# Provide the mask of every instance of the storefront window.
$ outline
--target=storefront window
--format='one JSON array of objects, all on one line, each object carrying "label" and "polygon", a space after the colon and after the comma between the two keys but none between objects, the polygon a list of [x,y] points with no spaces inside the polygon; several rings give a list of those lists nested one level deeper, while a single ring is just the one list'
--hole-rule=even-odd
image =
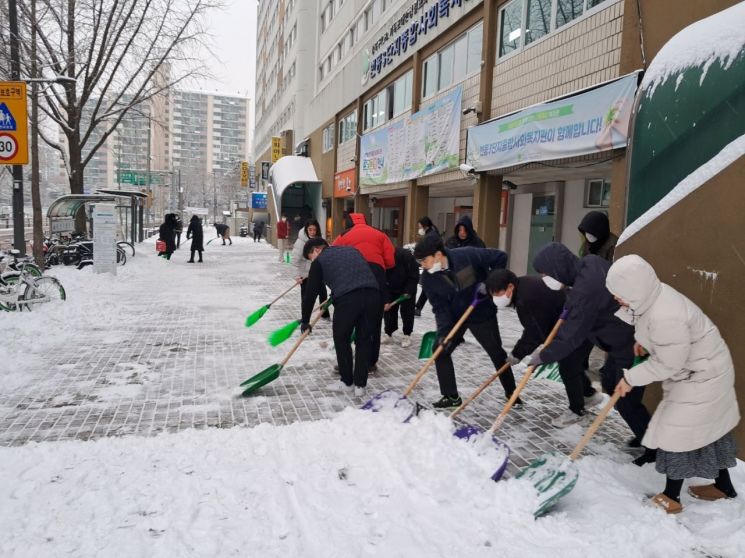
[{"label": "storefront window", "polygon": [[599,179],[588,180],[586,189],[585,202],[585,207],[609,207],[611,189],[611,185],[609,180]]}]

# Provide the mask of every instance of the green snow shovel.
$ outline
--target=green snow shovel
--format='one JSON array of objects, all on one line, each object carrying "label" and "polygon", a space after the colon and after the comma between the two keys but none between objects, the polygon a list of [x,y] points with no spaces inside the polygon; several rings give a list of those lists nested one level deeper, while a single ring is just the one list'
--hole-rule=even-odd
[{"label": "green snow shovel", "polygon": [[[527,468],[520,472],[516,477],[525,479],[532,483],[539,493],[539,506],[534,513],[535,517],[545,514],[563,497],[573,489],[578,479],[578,469],[574,463],[596,431],[619,400],[621,393],[614,393],[610,399],[597,416],[571,454],[568,458],[556,452],[551,452],[540,457],[529,464]],[[644,362],[647,357],[636,356],[633,361],[632,367]]]},{"label": "green snow shovel", "polygon": [[250,327],[259,321],[270,308],[272,305],[282,298],[298,285],[296,281],[293,285],[277,297],[274,300],[255,311],[246,318],[245,325],[246,327]]},{"label": "green snow shovel", "polygon": [[[287,324],[270,333],[268,340],[271,346],[275,347],[282,343],[291,337],[294,332],[301,324],[301,320],[295,320]],[[316,309],[322,309],[322,313],[326,311],[331,303],[331,299],[329,299]]]},{"label": "green snow shovel", "polygon": [[[299,347],[302,342],[307,338],[311,331],[309,330],[300,336],[290,351],[280,363],[272,365],[255,375],[242,382],[240,385],[245,388],[241,395],[245,397],[278,378],[282,369]],[[317,314],[311,323],[311,327],[315,325],[320,319],[326,308],[322,305]]]},{"label": "green snow shovel", "polygon": [[533,516],[539,517],[551,509],[558,501],[572,490],[576,484],[579,475],[578,470],[574,462],[620,398],[620,393],[615,393],[597,416],[571,454],[568,458],[556,452],[547,453],[532,462],[515,477],[527,480],[533,484],[539,495],[539,504]]},{"label": "green snow shovel", "polygon": [[430,331],[425,333],[422,337],[418,358],[420,360],[426,360],[430,358],[433,354],[435,348],[437,337],[437,331]]}]

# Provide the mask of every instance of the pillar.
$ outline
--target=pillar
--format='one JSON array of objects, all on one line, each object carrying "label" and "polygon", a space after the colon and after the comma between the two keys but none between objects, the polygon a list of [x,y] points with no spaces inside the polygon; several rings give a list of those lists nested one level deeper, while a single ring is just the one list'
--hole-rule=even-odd
[{"label": "pillar", "polygon": [[332,207],[331,211],[332,223],[332,231],[327,239],[330,243],[342,233],[344,229],[344,222],[343,217],[345,198],[334,197],[336,198],[332,198]]},{"label": "pillar", "polygon": [[429,195],[429,187],[418,185],[416,181],[410,181],[407,191],[405,215],[404,228],[404,238],[406,243],[411,243],[417,241],[417,223],[420,218],[428,215]]},{"label": "pillar", "polygon": [[473,200],[473,220],[475,228],[487,247],[499,247],[502,176],[495,176],[481,173],[474,187]]},{"label": "pillar", "polygon": [[610,228],[613,233],[618,234],[625,228],[626,212],[627,184],[627,159],[626,156],[617,158],[612,161],[611,190],[610,204],[608,210],[610,224]]}]

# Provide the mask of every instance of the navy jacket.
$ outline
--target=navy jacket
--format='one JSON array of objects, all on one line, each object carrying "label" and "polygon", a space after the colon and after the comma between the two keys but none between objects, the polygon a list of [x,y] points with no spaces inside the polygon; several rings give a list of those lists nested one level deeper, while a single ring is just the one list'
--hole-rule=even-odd
[{"label": "navy jacket", "polygon": [[605,286],[607,272],[611,264],[600,256],[588,255],[579,260],[564,244],[550,243],[540,250],[534,258],[533,265],[537,272],[551,276],[570,288],[567,294],[566,301],[565,321],[552,344],[541,352],[542,362],[556,362],[562,360],[588,339],[602,349],[612,354],[626,355],[634,346],[634,328],[614,315],[619,310],[619,305]]},{"label": "navy jacket", "polygon": [[564,290],[554,291],[548,288],[539,276],[523,276],[518,278],[518,281],[514,288],[511,304],[516,309],[519,320],[524,329],[522,335],[513,348],[512,353],[517,359],[522,359],[533,352],[540,345],[545,341],[561,314],[565,304],[566,296]]},{"label": "navy jacket", "polygon": [[[497,249],[465,247],[444,251],[448,261],[448,269],[434,274],[425,271],[422,276],[422,286],[433,308],[437,326],[438,335],[443,336],[447,334],[461,317],[473,300],[476,290],[477,284],[484,281],[492,270],[506,267],[508,257],[506,253]],[[496,316],[496,308],[489,296],[478,305],[466,323],[480,323]]]},{"label": "navy jacket", "polygon": [[372,289],[379,290],[378,283],[366,260],[357,249],[346,246],[332,246],[324,248],[320,255],[312,262],[309,271],[305,295],[302,301],[302,322],[309,322],[313,307],[324,283],[330,288],[332,300],[337,299],[351,292],[361,289]]}]

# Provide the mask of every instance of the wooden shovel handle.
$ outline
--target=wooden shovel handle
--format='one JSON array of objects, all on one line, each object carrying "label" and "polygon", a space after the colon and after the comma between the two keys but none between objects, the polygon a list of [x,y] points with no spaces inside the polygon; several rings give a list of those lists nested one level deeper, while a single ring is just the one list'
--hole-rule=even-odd
[{"label": "wooden shovel handle", "polygon": [[267,305],[269,306],[273,305],[275,303],[287,294],[299,284],[296,281],[295,283],[272,301]]},{"label": "wooden shovel handle", "polygon": [[570,456],[570,460],[575,460],[580,454],[594,434],[618,401],[620,397],[620,392],[615,392],[608,402],[597,416],[573,451]]},{"label": "wooden shovel handle", "polygon": [[[298,339],[290,351],[281,363],[281,366],[284,366],[311,332],[311,330],[306,330]],[[319,321],[325,310],[323,304],[318,310],[316,315],[310,323],[311,327],[315,326],[315,324]]]},{"label": "wooden shovel handle", "polygon": [[470,305],[466,310],[462,316],[449,332],[442,344],[440,344],[428,361],[423,366],[404,392],[403,396],[408,397],[430,367],[440,355],[444,349],[444,347],[455,335],[468,318],[475,308],[475,305]]},{"label": "wooden shovel handle", "polygon": [[463,410],[476,398],[480,395],[483,390],[485,389],[496,379],[510,367],[510,363],[508,361],[493,374],[465,401],[461,405],[461,406],[454,410],[449,417],[451,419],[458,415]]},{"label": "wooden shovel handle", "polygon": [[[468,405],[487,387],[497,378],[510,367],[509,363],[506,363],[498,370],[479,387],[476,392],[451,414],[449,418],[453,418],[456,416]],[[544,343],[544,347],[548,346],[555,338],[564,320],[560,319],[559,318],[546,339]],[[506,412],[503,412],[506,416]],[[495,431],[497,429],[493,427]]]}]

